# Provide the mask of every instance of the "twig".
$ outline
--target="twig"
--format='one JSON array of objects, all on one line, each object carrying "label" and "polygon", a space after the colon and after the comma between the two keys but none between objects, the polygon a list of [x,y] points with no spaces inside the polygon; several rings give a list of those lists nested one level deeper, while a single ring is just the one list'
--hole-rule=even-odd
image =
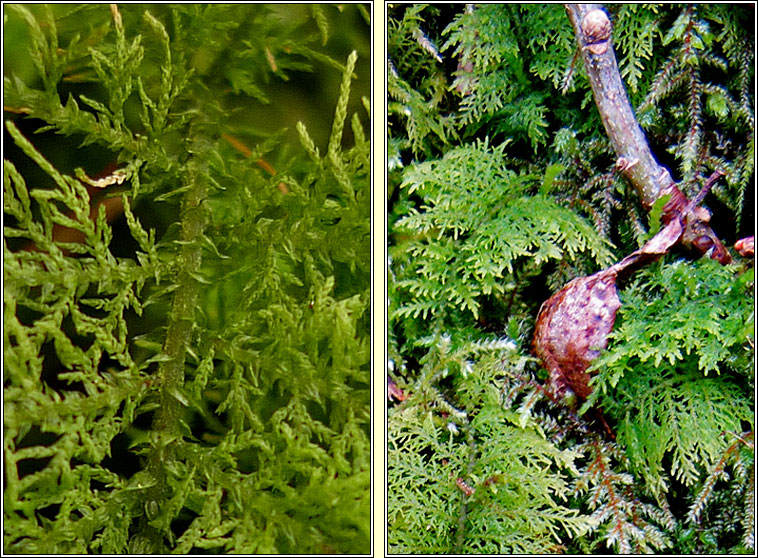
[{"label": "twig", "polygon": [[712,173],[699,193],[691,200],[684,213],[686,214],[690,212],[702,202],[719,177],[726,175],[723,171],[717,170]]},{"label": "twig", "polygon": [[[638,192],[645,207],[650,209],[659,197],[668,194],[669,200],[664,209],[663,221],[667,223],[675,218],[683,219],[687,214],[690,202],[676,185],[668,170],[658,163],[649,147],[644,133],[636,119],[621,79],[612,43],[612,26],[602,6],[598,4],[566,4],[565,9],[574,28],[576,41],[579,46],[601,119],[617,157],[625,162],[633,160],[634,164],[621,164],[620,169]],[[708,224],[705,212],[694,211],[687,220],[681,241],[685,246],[726,264],[731,260],[731,256]]]}]

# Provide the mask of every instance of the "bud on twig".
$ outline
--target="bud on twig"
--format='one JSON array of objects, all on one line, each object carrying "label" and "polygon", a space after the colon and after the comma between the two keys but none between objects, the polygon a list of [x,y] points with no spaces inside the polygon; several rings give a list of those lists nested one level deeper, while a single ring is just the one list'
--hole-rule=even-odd
[{"label": "bud on twig", "polygon": [[608,48],[608,44],[611,34],[611,23],[605,11],[601,9],[593,9],[586,14],[582,20],[581,27],[584,36],[586,48],[593,54],[598,55],[604,54]]}]

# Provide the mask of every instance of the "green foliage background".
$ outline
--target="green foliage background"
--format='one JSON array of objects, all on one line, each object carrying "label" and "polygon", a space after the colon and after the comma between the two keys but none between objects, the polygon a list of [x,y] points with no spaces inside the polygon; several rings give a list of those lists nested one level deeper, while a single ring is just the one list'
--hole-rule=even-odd
[{"label": "green foliage background", "polygon": [[[120,5],[4,5],[5,70],[4,203],[4,553],[368,553],[370,542],[370,147],[369,139],[370,25],[366,5]],[[118,165],[123,183],[110,186],[103,195],[121,201],[124,217],[109,221],[102,205],[92,220],[87,178],[111,173]],[[79,231],[81,242],[61,240],[60,227]],[[252,151],[242,154],[236,140]]]},{"label": "green foliage background", "polygon": [[[615,158],[600,121],[567,15],[561,5],[447,5],[401,4],[390,6],[388,26],[389,373],[407,398],[390,405],[388,420],[389,553],[582,553],[595,552],[750,553],[754,547],[754,274],[752,262],[738,256],[726,267],[677,250],[620,285],[621,308],[607,350],[595,361],[592,399],[578,410],[553,399],[543,388],[547,374],[533,357],[530,345],[539,306],[572,278],[596,272],[640,247],[659,224],[654,214],[646,215],[635,191],[614,168]],[[727,173],[704,200],[713,212],[712,226],[727,245],[754,232],[754,7],[745,5],[609,5],[616,56],[633,105],[653,151],[691,197],[716,168]]]}]

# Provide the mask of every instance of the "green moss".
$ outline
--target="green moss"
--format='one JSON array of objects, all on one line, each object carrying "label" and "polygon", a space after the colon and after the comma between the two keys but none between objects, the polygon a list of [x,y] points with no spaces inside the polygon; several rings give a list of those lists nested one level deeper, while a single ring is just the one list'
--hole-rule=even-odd
[{"label": "green moss", "polygon": [[[732,265],[690,260],[679,250],[635,276],[619,280],[621,307],[607,350],[593,363],[592,398],[577,414],[545,389],[546,372],[532,355],[531,340],[540,306],[571,279],[592,274],[636,250],[660,225],[660,203],[649,216],[614,164],[616,159],[599,118],[567,16],[562,5],[396,5],[388,7],[389,373],[396,385],[388,419],[388,532],[390,553],[543,553],[742,552],[753,547],[754,312],[752,263],[738,256]],[[713,211],[713,225],[727,245],[754,233],[748,199],[753,186],[754,121],[752,8],[721,5],[608,5],[615,53],[640,122],[654,152],[691,198],[716,168],[727,173],[706,200]]]},{"label": "green moss", "polygon": [[[8,6],[9,25],[31,38],[20,47],[32,58],[37,77],[12,71],[5,76],[6,128],[14,145],[4,162],[4,471],[4,550],[13,553],[368,553],[370,549],[370,295],[370,146],[363,132],[369,117],[355,88],[367,92],[368,55],[366,10],[357,6],[305,8],[260,5],[14,6]],[[99,199],[119,208],[126,219],[114,219],[102,205],[89,217],[102,193],[89,184],[107,186]],[[81,145],[98,146],[100,159],[90,160]],[[63,227],[78,233],[65,239]],[[306,87],[316,74],[322,82]]]}]

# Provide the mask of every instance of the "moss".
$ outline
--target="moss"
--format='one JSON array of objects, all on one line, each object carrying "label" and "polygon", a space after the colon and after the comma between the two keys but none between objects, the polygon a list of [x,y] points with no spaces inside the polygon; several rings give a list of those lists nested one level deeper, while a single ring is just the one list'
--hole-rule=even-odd
[{"label": "moss", "polygon": [[[727,267],[674,250],[639,274],[619,280],[619,307],[614,330],[584,351],[593,353],[585,404],[571,393],[561,400],[550,388],[547,372],[531,351],[539,309],[575,277],[587,277],[635,252],[660,228],[661,204],[648,216],[638,195],[615,166],[617,158],[601,124],[566,11],[561,5],[395,5],[388,7],[389,356],[392,385],[388,424],[388,532],[390,553],[540,553],[741,552],[753,547],[754,312],[752,262],[741,258]],[[712,225],[726,245],[754,232],[747,198],[752,190],[754,136],[752,76],[753,8],[706,5],[609,6],[613,47],[640,123],[655,154],[691,199],[715,170],[727,173],[705,201],[713,210]],[[571,363],[577,347],[567,346],[564,357]],[[565,324],[576,324],[569,307]]]},{"label": "moss", "polygon": [[[4,453],[5,461],[4,550],[15,553],[368,553],[370,548],[370,379],[369,375],[370,145],[365,136],[369,29],[365,8],[192,5],[8,6],[8,25],[29,37],[20,47],[31,59],[37,75],[9,73],[5,78],[6,129],[13,144],[4,163]],[[97,148],[98,159],[89,159],[81,143]],[[305,87],[314,74],[320,76],[316,87]]]}]

